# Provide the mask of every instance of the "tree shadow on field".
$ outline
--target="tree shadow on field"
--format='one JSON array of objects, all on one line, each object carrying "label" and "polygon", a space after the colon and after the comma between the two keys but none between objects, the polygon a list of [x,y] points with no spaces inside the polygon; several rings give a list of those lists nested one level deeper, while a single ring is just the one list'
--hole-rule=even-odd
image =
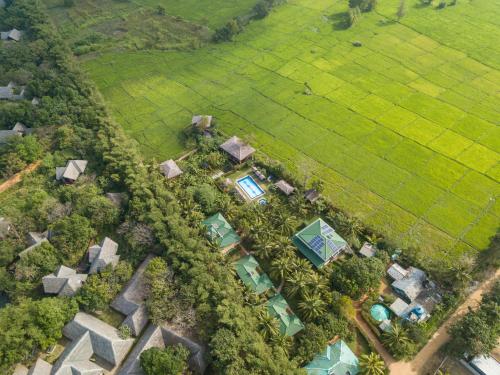
[{"label": "tree shadow on field", "polygon": [[331,15],[327,18],[332,22],[333,29],[336,30],[345,30],[349,28],[349,14],[346,12],[340,12]]}]

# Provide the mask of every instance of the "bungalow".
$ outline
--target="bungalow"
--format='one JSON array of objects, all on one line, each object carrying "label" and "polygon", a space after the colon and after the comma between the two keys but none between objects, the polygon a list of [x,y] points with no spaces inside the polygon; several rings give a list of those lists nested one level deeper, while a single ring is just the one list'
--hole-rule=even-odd
[{"label": "bungalow", "polygon": [[397,317],[413,322],[421,322],[426,320],[430,316],[428,311],[417,301],[414,301],[408,304],[400,298],[397,298],[389,307],[394,313]]},{"label": "bungalow", "polygon": [[0,100],[19,100],[24,99],[25,89],[25,88],[21,86],[20,88],[13,82],[8,82],[10,83],[6,86],[0,86]]},{"label": "bungalow", "polygon": [[252,156],[252,155],[256,150],[252,147],[243,142],[242,140],[235,136],[233,136],[224,143],[220,145],[220,148],[228,154],[232,160],[238,163],[242,163],[247,159]]},{"label": "bungalow", "polygon": [[371,257],[375,256],[375,255],[377,251],[376,247],[372,244],[368,242],[365,242],[361,248],[359,252],[361,255],[367,258],[371,258]]},{"label": "bungalow", "polygon": [[135,346],[128,356],[122,367],[118,370],[117,375],[145,375],[140,365],[140,357],[142,352],[152,347],[163,348],[168,346],[181,344],[190,351],[190,355],[188,359],[188,364],[190,371],[196,374],[203,374],[207,366],[206,357],[207,350],[205,346],[199,343],[189,334],[165,325],[161,326],[157,326],[150,324]]},{"label": "bungalow", "polygon": [[388,269],[387,273],[395,280],[391,285],[395,292],[409,303],[415,300],[425,288],[424,284],[427,280],[425,272],[415,267],[410,267],[406,270],[396,263],[395,263]]},{"label": "bungalow", "polygon": [[73,296],[81,287],[87,278],[87,274],[77,274],[75,270],[62,265],[57,269],[57,271],[42,278],[43,288],[44,286],[44,292],[48,294],[56,294],[61,297],[63,296],[67,297]]},{"label": "bungalow", "polygon": [[91,246],[88,250],[89,263],[91,263],[90,267],[89,274],[94,274],[99,272],[107,266],[111,264],[113,268],[119,263],[120,256],[116,254],[118,249],[118,244],[106,236],[99,245],[95,245]]},{"label": "bungalow", "polygon": [[87,166],[88,162],[87,160],[69,160],[65,167],[56,167],[56,180],[61,181],[67,184],[71,184],[75,182],[79,178],[81,174],[83,174]]},{"label": "bungalow", "polygon": [[50,232],[46,231],[42,233],[38,232],[29,232],[27,238],[27,240],[29,247],[19,253],[19,257],[22,257],[26,255],[32,251],[44,242],[47,242],[49,237],[49,233]]},{"label": "bungalow", "polygon": [[318,218],[306,227],[293,236],[292,241],[306,258],[307,257],[317,268],[320,268],[327,264],[339,256],[342,252],[348,248],[347,242],[336,233],[334,229],[320,218]]},{"label": "bungalow", "polygon": [[132,346],[134,341],[133,339],[122,339],[119,334],[118,330],[106,323],[86,313],[79,312],[63,329],[63,335],[72,341],[66,348],[54,365],[52,365],[39,358],[29,374],[38,375],[58,375],[81,374],[91,374],[95,375],[107,373],[113,373],[120,364]]},{"label": "bungalow", "polygon": [[217,213],[203,221],[202,223],[206,228],[207,232],[207,236],[211,242],[219,247],[224,253],[235,247],[241,240],[238,234],[234,230],[231,226],[221,214]]},{"label": "bungalow", "polygon": [[237,273],[245,285],[254,292],[259,295],[274,287],[271,281],[267,275],[260,268],[259,264],[255,258],[251,255],[248,255],[241,258],[235,262],[236,270]]},{"label": "bungalow", "polygon": [[138,336],[147,324],[149,319],[145,303],[147,297],[147,293],[144,275],[145,270],[150,262],[155,256],[149,254],[136,271],[123,290],[115,299],[111,304],[111,307],[126,316],[126,317],[122,324],[129,327],[133,335]]},{"label": "bungalow", "polygon": [[342,339],[335,342],[335,343],[328,345],[324,352],[315,356],[313,360],[304,367],[309,375],[357,375],[360,371],[358,359],[348,346]]},{"label": "bungalow", "polygon": [[312,203],[316,202],[319,198],[320,197],[320,193],[315,189],[310,189],[306,191],[305,190],[304,197],[305,199],[311,203]]},{"label": "bungalow", "polygon": [[406,270],[401,266],[397,263],[393,263],[387,270],[387,274],[395,281],[400,280],[407,276],[408,272],[407,270]]},{"label": "bungalow", "polygon": [[283,335],[292,336],[304,329],[304,325],[300,320],[293,312],[286,301],[281,294],[274,295],[274,297],[267,301],[267,305],[269,313],[273,316],[278,319],[280,332]]},{"label": "bungalow", "polygon": [[285,194],[287,196],[291,195],[294,191],[295,190],[294,187],[289,184],[285,181],[283,180],[279,180],[275,185],[275,187]]},{"label": "bungalow", "polygon": [[389,307],[391,311],[393,311],[395,315],[401,318],[405,316],[408,311],[409,307],[409,304],[402,300],[401,298],[397,298]]},{"label": "bungalow", "polygon": [[21,31],[14,28],[9,31],[1,32],[0,33],[0,39],[3,40],[10,40],[18,42],[21,39],[22,35],[22,31]]},{"label": "bungalow", "polygon": [[32,131],[32,129],[19,122],[17,122],[11,130],[0,130],[0,144],[2,143],[6,143],[10,138],[15,136],[20,137],[30,134]]},{"label": "bungalow", "polygon": [[10,221],[9,221],[3,217],[0,217],[0,239],[2,240],[6,238],[10,232],[12,228]]},{"label": "bungalow", "polygon": [[160,169],[162,173],[168,179],[170,179],[178,176],[182,174],[183,173],[182,171],[175,162],[174,160],[170,159],[160,164]]},{"label": "bungalow", "polygon": [[212,119],[214,118],[210,115],[194,115],[192,118],[191,124],[196,127],[202,130],[205,130],[211,127]]}]

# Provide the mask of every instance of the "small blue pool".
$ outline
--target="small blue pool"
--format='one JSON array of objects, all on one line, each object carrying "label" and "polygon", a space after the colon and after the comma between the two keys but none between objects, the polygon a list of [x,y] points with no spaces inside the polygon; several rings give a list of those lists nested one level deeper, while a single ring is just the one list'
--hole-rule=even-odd
[{"label": "small blue pool", "polygon": [[375,304],[370,308],[370,313],[373,318],[374,319],[379,322],[390,319],[390,315],[391,315],[390,311],[388,308],[381,304]]},{"label": "small blue pool", "polygon": [[243,190],[248,197],[248,198],[253,199],[252,200],[265,194],[265,192],[255,181],[251,176],[248,175],[244,177],[237,180],[237,183],[239,187]]}]

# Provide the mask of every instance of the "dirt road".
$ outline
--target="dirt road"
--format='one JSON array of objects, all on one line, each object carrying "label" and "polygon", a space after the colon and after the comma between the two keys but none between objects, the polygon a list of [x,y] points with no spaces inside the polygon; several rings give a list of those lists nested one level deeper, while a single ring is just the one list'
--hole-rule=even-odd
[{"label": "dirt road", "polygon": [[449,337],[447,330],[449,326],[463,316],[468,311],[468,307],[476,308],[481,300],[481,295],[491,289],[494,283],[494,281],[500,278],[500,270],[497,270],[495,274],[482,283],[474,292],[469,295],[465,301],[448,319],[436,332],[426,345],[411,362],[395,362],[389,363],[390,375],[421,375],[433,356],[439,349],[442,345],[448,341]]},{"label": "dirt road", "polygon": [[21,181],[22,177],[23,174],[31,172],[38,168],[41,163],[41,161],[37,161],[27,166],[25,169],[18,173],[14,175],[4,182],[4,183],[0,184],[0,193],[5,191],[14,185]]}]

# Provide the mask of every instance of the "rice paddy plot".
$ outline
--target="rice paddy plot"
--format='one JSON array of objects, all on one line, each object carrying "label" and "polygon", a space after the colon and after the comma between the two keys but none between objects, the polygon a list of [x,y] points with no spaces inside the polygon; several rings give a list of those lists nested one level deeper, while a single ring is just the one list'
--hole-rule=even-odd
[{"label": "rice paddy plot", "polygon": [[[83,64],[102,91],[112,113],[128,132],[140,142],[146,155],[164,159],[180,154],[183,147],[178,135],[194,113],[209,113],[216,116],[219,126],[228,134],[251,135],[255,146],[300,174],[306,169],[325,181],[325,193],[337,205],[401,244],[417,246],[429,257],[453,257],[465,252],[475,253],[485,248],[500,223],[500,146],[499,139],[500,97],[498,90],[500,83],[500,47],[491,41],[500,39],[500,3],[486,0],[464,1],[445,10],[417,7],[417,1],[409,1],[408,15],[398,22],[394,19],[398,0],[383,1],[376,13],[363,14],[360,24],[346,30],[337,25],[346,9],[345,2],[326,0],[290,0],[287,4],[277,8],[264,20],[251,23],[234,42],[214,45],[190,52],[133,52],[105,53]],[[353,40],[362,41],[362,47],[353,47]],[[463,26],[472,32],[464,36]]]}]

